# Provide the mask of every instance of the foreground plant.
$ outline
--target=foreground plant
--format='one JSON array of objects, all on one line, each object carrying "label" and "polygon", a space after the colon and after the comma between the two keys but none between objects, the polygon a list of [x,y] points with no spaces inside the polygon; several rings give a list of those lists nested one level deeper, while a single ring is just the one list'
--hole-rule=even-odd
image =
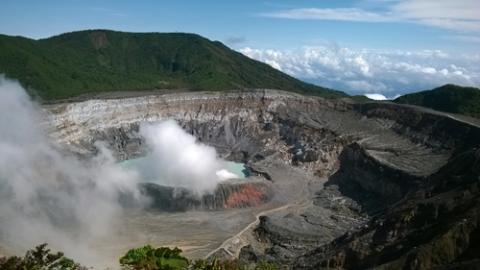
[{"label": "foreground plant", "polygon": [[188,267],[189,263],[188,259],[180,255],[181,250],[177,248],[172,249],[164,247],[154,248],[149,245],[146,246],[129,250],[121,259],[120,257],[120,263],[123,269],[144,270],[170,270],[185,269]]},{"label": "foreground plant", "polygon": [[87,268],[79,265],[79,264],[74,262],[72,259],[65,257],[62,252],[52,253],[51,254],[50,249],[47,248],[47,244],[43,244],[38,246],[31,250],[27,251],[24,257],[18,257],[16,256],[0,258],[0,269],[5,270],[75,270],[86,270]]},{"label": "foreground plant", "polygon": [[[120,260],[121,267],[125,270],[276,270],[280,268],[276,265],[268,262],[259,262],[256,266],[243,264],[237,260],[227,260],[223,261],[215,259],[211,260],[200,259],[195,261],[190,261],[181,255],[181,250],[177,248],[170,249],[166,247],[154,248],[149,245],[129,250]],[[47,248],[47,244],[42,244],[31,250],[27,251],[24,257],[13,256],[11,257],[0,257],[0,270],[87,270],[87,268],[64,256],[62,252],[53,253]]]},{"label": "foreground plant", "polygon": [[279,269],[277,265],[266,262],[260,262],[255,266],[251,266],[243,264],[237,260],[227,260],[223,261],[215,259],[211,260],[200,259],[195,261],[190,261],[186,258],[180,255],[182,251],[177,248],[171,249],[166,247],[154,248],[149,245],[129,250],[120,260],[120,262],[122,269],[129,270],[212,270],[275,270]]},{"label": "foreground plant", "polygon": [[195,270],[241,270],[245,269],[245,267],[240,265],[238,261],[237,260],[225,261],[220,261],[215,259],[213,260],[204,260],[200,259],[202,260],[198,260],[191,264],[190,269]]},{"label": "foreground plant", "polygon": [[259,262],[255,265],[249,265],[243,264],[237,260],[228,260],[222,261],[214,259],[215,260],[207,260],[201,259],[196,261],[190,265],[189,269],[194,270],[276,270],[280,269],[276,264],[264,261]]}]

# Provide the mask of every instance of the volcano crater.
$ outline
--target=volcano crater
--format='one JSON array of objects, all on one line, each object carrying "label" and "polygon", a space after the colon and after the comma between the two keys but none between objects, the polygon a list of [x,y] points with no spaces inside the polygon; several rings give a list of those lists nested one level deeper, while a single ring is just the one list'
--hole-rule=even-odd
[{"label": "volcano crater", "polygon": [[[417,107],[401,105],[385,102],[357,103],[348,98],[335,100],[312,97],[276,90],[168,93],[99,99],[46,105],[50,135],[66,149],[81,156],[96,155],[96,142],[105,142],[119,162],[148,155],[148,148],[139,133],[140,124],[173,119],[187,132],[197,138],[198,142],[214,147],[222,159],[244,164],[250,175],[244,179],[228,180],[218,185],[213,193],[196,198],[187,190],[147,183],[142,185],[143,193],[153,200],[148,211],[133,211],[125,216],[124,230],[139,232],[113,240],[104,249],[119,254],[128,248],[148,243],[156,245],[179,246],[191,257],[215,256],[222,258],[238,258],[249,261],[270,260],[297,268],[339,267],[353,265],[361,256],[362,244],[378,245],[378,249],[387,249],[391,257],[381,257],[369,249],[364,253],[372,258],[365,266],[381,264],[408,264],[407,256],[423,256],[423,260],[434,262],[438,259],[435,252],[445,248],[431,244],[431,239],[418,240],[416,254],[405,251],[390,251],[389,248],[408,238],[412,230],[425,227],[414,224],[400,232],[396,220],[406,216],[407,205],[421,205],[427,196],[446,195],[434,188],[447,184],[442,177],[448,178],[450,164],[479,145],[480,129],[477,125],[446,114]],[[392,231],[379,245],[377,237],[380,228]],[[441,223],[443,218],[441,213],[427,223],[431,226]],[[461,202],[455,201],[442,215],[448,215]],[[412,211],[421,215],[417,206]],[[459,256],[446,259],[454,262]],[[357,246],[353,245],[355,239],[360,242]],[[471,175],[466,182],[472,184]],[[454,230],[453,225],[445,230]]]}]

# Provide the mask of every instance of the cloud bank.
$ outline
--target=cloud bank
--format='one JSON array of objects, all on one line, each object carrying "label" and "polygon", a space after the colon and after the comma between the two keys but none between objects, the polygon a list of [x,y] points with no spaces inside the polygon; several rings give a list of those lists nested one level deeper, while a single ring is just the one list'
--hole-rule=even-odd
[{"label": "cloud bank", "polygon": [[377,94],[373,93],[373,94],[372,94],[367,93],[363,95],[369,98],[369,99],[376,100],[386,100],[389,99],[385,96],[381,94]]},{"label": "cloud bank", "polygon": [[465,55],[459,54],[453,55],[437,50],[409,51],[389,51],[357,50],[336,46],[315,46],[292,50],[255,49],[247,47],[239,50],[244,54],[249,57],[266,63],[290,75],[319,85],[347,91],[352,94],[375,93],[381,93],[390,98],[396,95],[414,91],[430,89],[448,83],[471,86],[480,86],[480,55]]}]

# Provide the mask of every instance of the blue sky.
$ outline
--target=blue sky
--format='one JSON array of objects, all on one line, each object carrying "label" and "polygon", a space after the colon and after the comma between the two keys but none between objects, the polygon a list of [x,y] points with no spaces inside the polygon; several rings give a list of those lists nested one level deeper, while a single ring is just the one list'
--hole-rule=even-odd
[{"label": "blue sky", "polygon": [[299,78],[352,93],[379,93],[390,97],[407,92],[436,86],[447,82],[480,86],[480,0],[389,0],[325,1],[294,0],[273,1],[244,0],[240,1],[186,0],[168,1],[74,0],[50,1],[3,0],[0,12],[0,33],[11,35],[21,35],[34,38],[42,38],[69,31],[102,28],[136,32],[193,32],[215,40],[219,40],[251,57],[260,60]]}]

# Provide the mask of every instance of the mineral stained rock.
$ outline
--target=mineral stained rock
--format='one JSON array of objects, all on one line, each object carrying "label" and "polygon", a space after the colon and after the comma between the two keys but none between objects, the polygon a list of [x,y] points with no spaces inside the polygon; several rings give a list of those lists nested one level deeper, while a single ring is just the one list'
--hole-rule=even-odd
[{"label": "mineral stained rock", "polygon": [[269,201],[272,195],[268,183],[250,180],[248,181],[222,183],[218,185],[214,192],[210,194],[198,195],[192,194],[189,190],[182,188],[177,188],[162,186],[152,183],[145,183],[141,184],[141,191],[153,200],[149,206],[151,210],[169,211],[169,212],[193,210],[217,210],[233,208],[241,208],[258,206]]}]

